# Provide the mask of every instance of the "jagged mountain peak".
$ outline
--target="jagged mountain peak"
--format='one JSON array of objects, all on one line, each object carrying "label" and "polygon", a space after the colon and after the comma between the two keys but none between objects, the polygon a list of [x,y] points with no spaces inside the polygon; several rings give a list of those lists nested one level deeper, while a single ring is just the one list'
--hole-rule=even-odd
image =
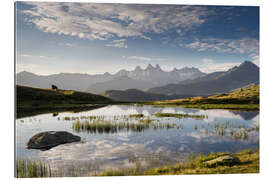
[{"label": "jagged mountain peak", "polygon": [[[52,83],[63,89],[71,89],[83,91],[91,91],[89,87],[96,86],[95,91],[99,93],[103,93],[103,90],[112,89],[117,88],[117,89],[125,87],[125,88],[129,88],[133,87],[139,89],[151,88],[157,86],[165,85],[169,83],[177,83],[180,81],[200,76],[205,74],[199,71],[197,72],[193,72],[188,68],[186,66],[187,72],[180,71],[180,69],[175,68],[174,71],[166,71],[162,70],[159,64],[152,65],[148,64],[147,68],[141,68],[141,66],[137,66],[135,69],[131,70],[122,69],[116,73],[112,74],[108,72],[101,74],[93,74],[67,73],[62,73],[50,75],[44,75],[40,76],[26,72],[20,72],[26,75],[20,75],[18,79],[17,84],[21,85],[25,85],[45,88],[49,88]],[[131,87],[125,86],[120,83],[125,81],[127,86],[128,83]],[[98,88],[102,86],[97,83],[103,83],[102,87],[105,88]],[[117,82],[119,87],[113,84]],[[77,83],[70,83],[71,81]]]},{"label": "jagged mountain peak", "polygon": [[105,72],[104,75],[108,76],[112,76],[111,75],[109,72]]},{"label": "jagged mountain peak", "polygon": [[136,66],[135,71],[138,71],[143,69],[139,66]]},{"label": "jagged mountain peak", "polygon": [[248,71],[257,70],[258,72],[259,68],[256,64],[255,64],[250,61],[244,61],[244,62],[239,65],[240,66],[235,66],[232,68],[228,70],[228,72],[241,71],[243,70]]},{"label": "jagged mountain peak", "polygon": [[179,69],[179,70],[175,68],[175,70],[179,71],[180,72],[189,73],[187,72],[192,73],[202,73],[198,68],[192,67],[185,67],[181,69]]},{"label": "jagged mountain peak", "polygon": [[150,64],[148,64],[147,68],[145,68],[149,70],[156,69]]},{"label": "jagged mountain peak", "polygon": [[245,61],[239,65],[239,69],[240,68],[246,67],[244,68],[254,67],[258,68],[258,66],[250,61]]},{"label": "jagged mountain peak", "polygon": [[[192,79],[190,78],[177,84],[167,84],[167,85],[154,88],[148,90],[148,92],[154,93],[165,94],[177,94],[181,93],[184,94],[189,93],[199,95],[205,95],[221,93],[226,93],[234,89],[240,88],[253,83],[258,84],[259,82],[259,67],[249,61],[246,61],[241,64],[232,68],[227,71],[216,72],[204,75],[197,78]],[[185,73],[188,74],[190,73]]]},{"label": "jagged mountain peak", "polygon": [[35,74],[30,72],[23,70],[25,71],[21,71],[20,73],[17,74],[24,75],[37,75]]},{"label": "jagged mountain peak", "polygon": [[240,66],[247,65],[256,65],[250,61],[245,61],[241,63]]},{"label": "jagged mountain peak", "polygon": [[158,70],[162,71],[161,66],[160,68],[159,64],[155,64],[157,65],[155,66],[157,70]]}]

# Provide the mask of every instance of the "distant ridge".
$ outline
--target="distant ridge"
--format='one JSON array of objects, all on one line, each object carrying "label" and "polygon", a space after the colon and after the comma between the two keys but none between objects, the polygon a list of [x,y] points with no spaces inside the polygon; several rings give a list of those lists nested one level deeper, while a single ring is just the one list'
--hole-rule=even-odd
[{"label": "distant ridge", "polygon": [[147,91],[153,93],[166,94],[183,94],[204,95],[208,95],[218,93],[222,93],[229,92],[235,89],[243,87],[253,83],[255,84],[259,84],[259,69],[256,65],[249,61],[246,61],[241,64],[232,68],[227,71],[217,72],[212,73],[189,80],[186,80],[179,83],[173,83],[163,86],[152,88]]},{"label": "distant ridge", "polygon": [[114,100],[121,101],[137,102],[148,101],[166,100],[170,100],[179,98],[192,97],[192,95],[171,95],[157,94],[146,92],[140,90],[134,89],[128,89],[123,91],[119,90],[110,90],[106,91],[104,95],[109,98]]},{"label": "distant ridge", "polygon": [[[123,69],[114,74],[111,74],[107,72],[103,74],[91,75],[87,74],[73,73],[62,73],[44,76],[38,75],[24,71],[17,74],[17,85],[29,86],[34,87],[45,88],[49,88],[52,84],[56,84],[59,88],[64,89],[72,89],[80,91],[85,91],[95,93],[103,93],[107,90],[113,89],[120,90],[130,89],[133,88],[142,90],[168,84],[169,83],[176,83],[186,79],[195,78],[206,74],[194,67],[190,68],[187,67],[180,69],[175,68],[171,71],[163,71],[158,64],[155,67],[150,64],[143,70],[139,65],[134,70],[130,71]],[[129,79],[130,83],[126,82],[128,77]],[[117,83],[119,85],[117,87],[113,84]]]}]

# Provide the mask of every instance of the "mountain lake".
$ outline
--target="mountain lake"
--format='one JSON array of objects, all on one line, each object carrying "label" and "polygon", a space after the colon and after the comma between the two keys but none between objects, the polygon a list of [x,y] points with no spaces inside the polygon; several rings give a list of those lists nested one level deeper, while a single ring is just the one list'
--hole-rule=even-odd
[{"label": "mountain lake", "polygon": [[[16,120],[16,158],[21,159],[43,161],[49,164],[54,176],[72,176],[77,172],[81,176],[87,176],[102,172],[104,170],[115,170],[133,168],[139,168],[144,169],[158,167],[163,165],[174,164],[181,161],[185,161],[193,154],[197,154],[201,153],[208,154],[212,152],[236,152],[246,149],[255,149],[259,148],[259,111],[247,111],[249,112],[215,109],[207,110],[183,108],[179,107],[160,107],[145,105],[136,105],[111,105],[97,109],[77,113],[69,112],[43,114],[29,117],[20,118]],[[72,143],[59,145],[46,151],[25,148],[29,139],[36,134],[44,131],[67,131],[82,138],[81,142]],[[161,113],[186,114],[182,117],[158,117],[156,113]],[[112,126],[115,128],[100,129],[92,127],[101,123]],[[88,124],[92,124],[91,128],[83,128],[78,122],[85,123],[87,120]],[[137,127],[138,122],[143,126]]]}]

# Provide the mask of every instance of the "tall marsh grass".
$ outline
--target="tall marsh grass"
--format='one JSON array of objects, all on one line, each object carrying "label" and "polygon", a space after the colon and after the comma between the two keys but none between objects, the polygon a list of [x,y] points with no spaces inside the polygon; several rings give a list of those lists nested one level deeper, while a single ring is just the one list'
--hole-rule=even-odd
[{"label": "tall marsh grass", "polygon": [[187,118],[191,118],[199,120],[208,119],[208,116],[206,115],[198,115],[188,114],[184,114],[168,113],[156,113],[155,116],[158,117],[172,117],[180,119]]},{"label": "tall marsh grass", "polygon": [[150,127],[149,123],[143,123],[123,122],[115,122],[99,120],[95,121],[90,121],[86,120],[82,122],[78,120],[74,123],[73,123],[72,127],[76,132],[80,132],[82,131],[90,133],[101,133],[99,134],[106,133],[116,133],[122,131],[126,129],[127,131],[140,132],[144,131],[145,129],[149,129]]},{"label": "tall marsh grass", "polygon": [[43,162],[39,161],[33,161],[29,160],[17,159],[16,162],[16,172],[15,176],[18,178],[25,178],[30,177],[32,178],[37,177],[35,178],[42,177],[50,177],[52,176],[51,171],[51,169],[49,165]]}]

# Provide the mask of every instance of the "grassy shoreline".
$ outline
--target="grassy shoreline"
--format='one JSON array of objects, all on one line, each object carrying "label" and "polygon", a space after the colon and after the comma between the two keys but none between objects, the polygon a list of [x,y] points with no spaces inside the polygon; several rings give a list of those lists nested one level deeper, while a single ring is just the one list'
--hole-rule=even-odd
[{"label": "grassy shoreline", "polygon": [[37,88],[21,86],[17,86],[16,91],[17,98],[16,105],[16,112],[17,118],[40,114],[44,113],[70,111],[80,111],[89,110],[97,108],[102,107],[109,104],[113,104],[115,102],[107,98],[102,96],[89,93],[76,91],[72,90],[57,90]]},{"label": "grassy shoreline", "polygon": [[139,103],[137,104],[144,105],[150,105],[158,107],[181,107],[186,108],[203,109],[205,110],[210,109],[222,109],[231,110],[248,111],[259,111],[260,107],[260,105],[258,104],[184,104],[174,103],[176,104],[170,103],[163,103],[149,102],[145,102],[143,103]]},{"label": "grassy shoreline", "polygon": [[51,113],[57,113],[70,111],[71,112],[79,112],[91,110],[104,107],[108,105],[104,104],[97,104],[89,105],[71,104],[47,104],[46,106],[36,107],[32,106],[31,108],[30,106],[26,107],[17,106],[17,110],[16,115],[17,118],[21,118],[31,116],[42,114]]},{"label": "grassy shoreline", "polygon": [[[112,170],[108,169],[103,171],[102,173],[95,174],[92,176],[136,176],[159,175],[173,175],[196,174],[228,174],[251,173],[259,173],[260,169],[259,156],[259,150],[252,150],[244,150],[234,154],[228,153],[211,153],[208,155],[199,154],[195,155],[191,155],[189,160],[186,162],[182,162],[172,165],[163,166],[155,168],[149,169],[145,169],[138,167],[119,170]],[[50,165],[45,162],[37,161],[39,162],[29,160],[17,159],[16,162],[16,177],[56,177],[59,176],[52,171]],[[240,160],[240,162],[233,165],[217,164],[209,166],[205,164],[205,162],[216,158],[225,155],[232,155]],[[85,176],[84,174],[80,174],[79,170],[74,170],[76,171],[71,173],[77,176]],[[63,171],[59,174],[64,173]]]},{"label": "grassy shoreline", "polygon": [[146,105],[152,105],[162,107],[181,107],[188,108],[209,109],[219,109],[240,110],[249,111],[258,110],[260,109],[259,100],[259,86],[252,86],[250,87],[245,89],[241,89],[228,94],[220,94],[212,96],[206,97],[202,97],[202,96],[187,98],[171,100],[163,101],[145,102],[141,102],[137,104]]},{"label": "grassy shoreline", "polygon": [[[167,175],[202,174],[228,174],[251,173],[259,173],[260,166],[259,159],[259,150],[251,151],[253,150],[244,150],[236,154],[224,153],[212,153],[207,156],[201,154],[196,157],[198,158],[191,157],[191,159],[187,162],[178,163],[174,165],[170,165],[142,171],[138,171],[137,169],[115,170],[106,170],[102,173],[96,176],[120,176],[153,175]],[[220,165],[218,164],[212,167],[207,166],[204,162],[221,156],[224,155],[233,155],[239,159],[240,163],[233,165]]]},{"label": "grassy shoreline", "polygon": [[244,89],[239,90],[229,94],[221,94],[213,96],[207,97],[196,97],[172,100],[165,101],[143,102],[127,102],[113,101],[105,97],[88,93],[74,91],[72,90],[57,90],[34,88],[21,86],[17,86],[17,118],[52,112],[56,112],[73,111],[78,112],[83,111],[90,110],[108,105],[128,105],[132,104],[145,105],[151,105],[161,107],[181,107],[186,108],[209,109],[223,109],[245,111],[257,111],[260,109],[259,102],[259,86],[254,86]]}]

